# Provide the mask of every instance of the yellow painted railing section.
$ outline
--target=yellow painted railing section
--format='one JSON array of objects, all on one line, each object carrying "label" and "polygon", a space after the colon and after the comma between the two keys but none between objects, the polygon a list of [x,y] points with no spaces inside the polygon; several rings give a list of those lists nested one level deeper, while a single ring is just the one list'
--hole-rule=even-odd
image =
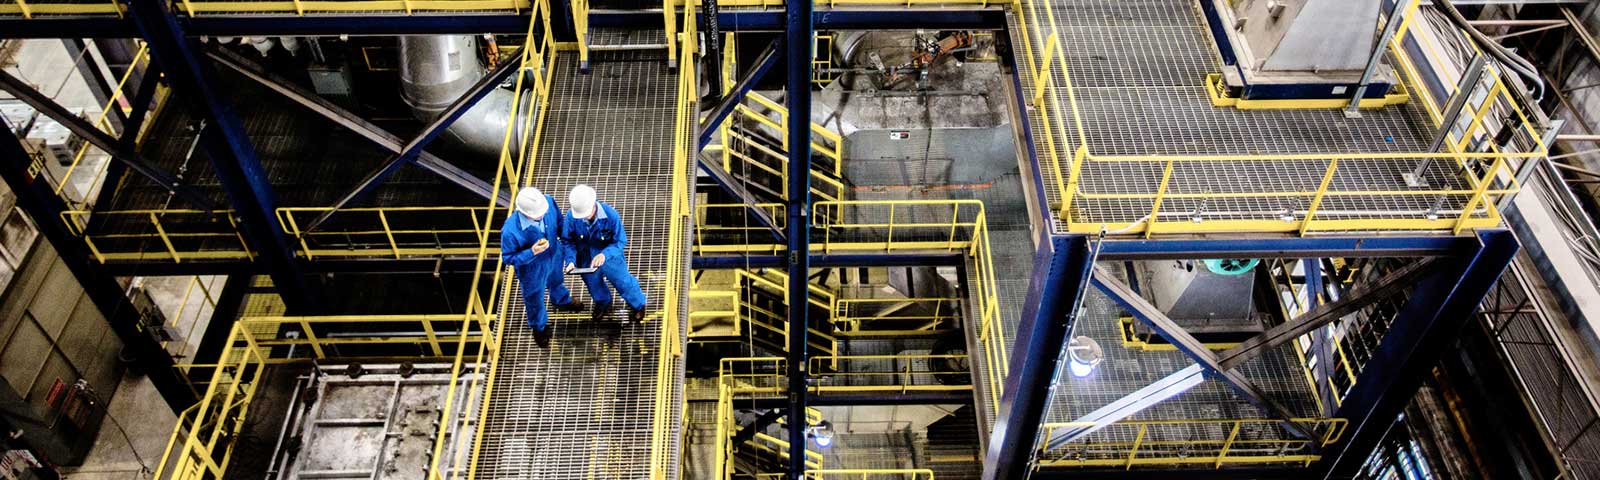
[{"label": "yellow painted railing section", "polygon": [[[377,207],[340,209],[336,219],[340,226],[305,232],[303,225],[332,208],[328,207],[286,207],[277,209],[276,214],[298,256],[310,260],[326,258],[403,258],[452,256],[469,257],[478,253],[476,238],[485,227],[492,237],[498,233],[498,220],[505,215],[503,210],[491,214],[487,207],[449,206],[424,207]],[[82,239],[100,263],[167,260],[178,262],[202,260],[250,260],[254,254],[240,232],[231,210],[166,209],[99,211],[81,209],[62,212],[62,218],[72,233]],[[125,218],[118,225],[132,225],[112,233],[92,233],[85,230],[92,216],[110,217],[109,222]]]},{"label": "yellow painted railing section", "polygon": [[301,225],[333,209],[329,207],[287,207],[277,209],[276,213],[287,234],[300,247],[299,256],[308,259],[350,257],[389,257],[397,259],[408,257],[469,256],[479,252],[474,241],[480,232],[487,228],[491,238],[497,238],[499,220],[505,213],[502,209],[497,216],[486,207],[380,207],[339,209],[336,219],[345,224],[343,228],[303,231]]},{"label": "yellow painted railing section", "polygon": [[[1044,144],[1039,146],[1039,163],[1051,166],[1055,187],[1061,201],[1058,212],[1068,231],[1087,233],[1110,232],[1132,234],[1227,232],[1283,232],[1303,234],[1311,231],[1452,230],[1497,226],[1501,217],[1493,206],[1495,198],[1515,193],[1519,187],[1508,173],[1516,168],[1511,161],[1545,156],[1539,133],[1534,130],[1512,93],[1498,82],[1488,97],[1494,99],[1476,110],[1468,130],[1454,134],[1447,152],[1370,153],[1332,152],[1293,154],[1103,155],[1091,152],[1083,117],[1072,82],[1054,11],[1045,2],[1017,0],[1026,66],[1033,79],[1031,105],[1038,110]],[[1246,178],[1237,191],[1171,193],[1168,188],[1201,169],[1183,167],[1192,162],[1256,162],[1264,168],[1279,163],[1309,161],[1330,161],[1320,174],[1321,182],[1315,190],[1252,191]],[[1346,190],[1329,188],[1338,180],[1352,176],[1338,164],[1359,165],[1365,160],[1448,160],[1459,170],[1471,189]],[[1318,218],[1318,208],[1326,198],[1361,197],[1376,199],[1433,198],[1452,195],[1470,197],[1458,215],[1435,218],[1393,218],[1378,212],[1349,212],[1336,218]],[[1189,212],[1162,211],[1162,201],[1177,198],[1225,200],[1250,199],[1264,201],[1296,199],[1311,207],[1304,212],[1291,212],[1282,219],[1254,219],[1193,221]],[[1086,191],[1081,187],[1086,163],[1122,162],[1122,169],[1156,169],[1162,172],[1155,191]],[[1481,120],[1491,107],[1510,110],[1523,124],[1516,134],[1538,148],[1527,152],[1469,152],[1461,149],[1472,138],[1493,134]],[[1073,221],[1073,203],[1083,199],[1140,201],[1152,204],[1150,214],[1127,225]],[[1406,54],[1399,46],[1409,29],[1408,22],[1390,45],[1392,54],[1399,58],[1409,91],[1422,97],[1437,125],[1439,117]],[[1482,174],[1475,173],[1467,164],[1477,161],[1489,163]],[[1418,3],[1413,1],[1403,21],[1413,18]],[[1036,51],[1034,42],[1042,40],[1042,51]],[[1494,188],[1497,178],[1508,186]]]},{"label": "yellow painted railing section", "polygon": [[[176,263],[199,260],[253,259],[253,253],[240,233],[231,210],[160,209],[156,210],[129,210],[92,212],[88,210],[70,210],[61,212],[61,219],[70,232],[82,238],[93,256],[101,263],[126,261],[170,260]],[[90,234],[85,231],[92,215],[102,217],[107,221],[129,226],[119,229],[114,233]],[[168,229],[175,224],[186,225],[182,231]],[[193,229],[193,225],[202,225],[207,228]],[[126,247],[130,242],[134,248]]]},{"label": "yellow painted railing section", "polygon": [[[1124,467],[1159,465],[1207,464],[1217,469],[1225,466],[1295,463],[1307,465],[1321,458],[1312,448],[1330,445],[1340,440],[1347,425],[1345,419],[1311,418],[1295,418],[1296,422],[1310,426],[1319,436],[1314,439],[1296,438],[1282,431],[1280,437],[1266,438],[1248,434],[1241,439],[1241,432],[1248,428],[1253,431],[1277,428],[1284,421],[1277,419],[1195,419],[1173,420],[1126,420],[1115,423],[1094,434],[1090,441],[1072,443],[1066,447],[1036,452],[1040,467]],[[1042,438],[1050,438],[1058,430],[1093,426],[1093,422],[1044,423]],[[1132,438],[1131,441],[1097,441],[1092,438]]]},{"label": "yellow painted railing section", "polygon": [[[841,337],[879,337],[938,334],[948,330],[935,330],[939,325],[958,321],[963,318],[962,299],[950,297],[948,298],[841,298],[836,301],[831,319],[838,330],[835,335]],[[902,304],[921,307],[932,312],[924,315],[866,315],[858,313],[863,309],[871,309]],[[877,328],[863,328],[880,321],[912,321],[922,324],[912,329],[892,330]]]},{"label": "yellow painted railing section", "polygon": [[[266,366],[293,363],[310,363],[335,357],[351,360],[403,358],[448,359],[471,344],[485,341],[490,318],[465,319],[462,315],[446,315],[325,316],[321,317],[253,317],[241,319],[234,324],[218,364],[205,366],[213,369],[213,374],[198,403],[181,414],[168,443],[154,478],[188,480],[223,479]],[[384,356],[342,356],[335,354],[340,346],[381,346],[397,347],[412,346],[415,353]],[[419,335],[383,336],[333,336],[333,332],[373,330],[373,324],[383,324],[385,329],[423,332]],[[279,335],[285,331],[295,333],[293,337]]]}]

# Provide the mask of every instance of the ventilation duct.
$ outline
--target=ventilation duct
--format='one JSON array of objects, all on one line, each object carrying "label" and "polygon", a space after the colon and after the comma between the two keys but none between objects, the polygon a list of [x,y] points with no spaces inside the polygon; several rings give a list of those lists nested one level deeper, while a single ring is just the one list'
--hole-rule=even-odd
[{"label": "ventilation duct", "polygon": [[[469,35],[446,35],[442,36],[401,36],[401,67],[402,97],[420,121],[430,122],[437,118],[489,71],[477,53],[477,38]],[[448,127],[445,134],[476,152],[497,156],[502,147],[515,93],[509,90],[497,87]],[[521,105],[526,107],[533,97],[526,92]],[[514,132],[515,139],[521,132]]]}]

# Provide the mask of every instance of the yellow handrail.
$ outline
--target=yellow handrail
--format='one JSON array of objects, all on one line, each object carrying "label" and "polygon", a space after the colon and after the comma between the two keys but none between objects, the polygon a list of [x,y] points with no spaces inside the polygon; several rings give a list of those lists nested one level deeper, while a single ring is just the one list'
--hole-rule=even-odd
[{"label": "yellow handrail", "polygon": [[[1109,230],[1126,234],[1189,233],[1220,231],[1242,231],[1303,233],[1320,230],[1454,230],[1497,225],[1501,219],[1490,198],[1513,194],[1521,187],[1508,175],[1499,175],[1502,169],[1514,169],[1509,160],[1545,156],[1542,143],[1534,142],[1535,152],[1470,152],[1462,150],[1468,139],[1488,133],[1483,118],[1493,104],[1507,107],[1521,120],[1523,138],[1540,139],[1512,94],[1497,81],[1486,100],[1476,108],[1470,126],[1448,143],[1449,152],[1334,152],[1278,154],[1106,155],[1092,153],[1064,52],[1059,49],[1054,10],[1018,0],[1013,5],[1019,12],[1027,71],[1032,74],[1032,105],[1039,110],[1044,142],[1040,151],[1040,164],[1049,169],[1061,201],[1059,213],[1068,231],[1093,233]],[[1188,173],[1180,166],[1187,162],[1269,162],[1314,161],[1327,162],[1322,183],[1310,190],[1169,192],[1167,187]],[[1333,187],[1341,174],[1334,165],[1340,162],[1355,165],[1367,160],[1451,159],[1463,168],[1470,161],[1492,162],[1483,174],[1466,173],[1463,177],[1471,189],[1443,189],[1357,190]],[[1196,199],[1299,199],[1318,206],[1303,211],[1249,212],[1256,217],[1278,215],[1277,219],[1253,218],[1196,222],[1192,212],[1161,211],[1162,200],[1175,198]],[[1155,191],[1084,191],[1084,167],[1089,162],[1124,162],[1163,165],[1162,177]],[[1448,195],[1467,199],[1458,211],[1404,212],[1348,211],[1318,219],[1317,212],[1324,200],[1332,197],[1443,198]],[[1152,206],[1150,215],[1123,225],[1075,219],[1072,214],[1077,200],[1147,201]],[[1426,99],[1427,92],[1419,87],[1415,70],[1400,43],[1410,24],[1405,25],[1390,45],[1414,91]],[[1422,101],[1437,124],[1439,116],[1430,101]],[[1035,41],[1044,39],[1042,55],[1035,56]],[[1502,188],[1489,187],[1496,179],[1507,184]],[[1065,106],[1060,95],[1045,93],[1065,91]],[[1063,165],[1063,157],[1070,157],[1070,165]],[[1409,8],[1414,11],[1418,4],[1413,0]]]},{"label": "yellow handrail", "polygon": [[[441,422],[430,459],[428,480],[437,480],[454,471],[456,477],[464,470],[469,479],[475,475],[484,435],[483,429],[472,425],[485,425],[489,408],[477,408],[477,416],[454,413],[467,408],[455,404],[456,392],[469,358],[480,359],[470,365],[473,375],[467,386],[470,392],[483,388],[475,397],[485,402],[493,394],[499,354],[506,323],[501,314],[510,298],[503,294],[504,278],[510,271],[502,262],[497,248],[490,249],[491,228],[479,228],[476,262],[463,321],[481,324],[484,332],[474,357],[468,355],[465,337],[458,342],[457,353],[451,368],[451,382],[441,417],[449,420]],[[548,0],[536,0],[530,5],[529,22],[519,60],[519,69],[535,74],[517,76],[511,108],[494,177],[492,190],[497,195],[506,187],[513,196],[531,172],[544,124],[557,49],[552,34]],[[474,220],[476,225],[493,225],[499,205],[492,197],[481,217]],[[480,296],[479,289],[487,267],[494,273],[487,297]],[[470,445],[462,445],[459,441],[446,448],[447,438],[470,438]],[[536,28],[541,26],[543,37],[535,37]],[[528,102],[521,101],[530,91],[533,98]]]}]

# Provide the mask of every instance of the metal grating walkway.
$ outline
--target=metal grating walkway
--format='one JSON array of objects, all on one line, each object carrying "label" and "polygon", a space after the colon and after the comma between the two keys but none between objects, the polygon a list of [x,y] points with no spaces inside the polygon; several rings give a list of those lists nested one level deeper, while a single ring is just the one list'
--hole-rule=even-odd
[{"label": "metal grating walkway", "polygon": [[[1055,25],[1031,24],[1026,39],[1015,13],[1010,17],[1012,41],[1019,46],[1031,39],[1034,55],[1040,54],[1051,31],[1058,33],[1060,58],[1070,73],[1089,151],[1098,156],[1135,155],[1181,156],[1316,153],[1384,153],[1425,151],[1434,128],[1418,102],[1365,111],[1362,118],[1346,119],[1339,110],[1247,110],[1213,107],[1204,86],[1205,76],[1223,69],[1197,6],[1189,0],[1057,0],[1028,6],[1039,22],[1048,21],[1047,10],[1054,14]],[[1273,196],[1264,192],[1316,191],[1331,159],[1273,161],[1241,160],[1177,162],[1167,194],[1207,195],[1211,198],[1166,198],[1160,207],[1161,220],[1174,221],[1197,212],[1206,220],[1278,220],[1304,217],[1310,196]],[[1098,231],[1101,225],[1113,230],[1139,222],[1150,214],[1166,161],[1101,161],[1085,160],[1071,211],[1071,224]],[[1467,179],[1451,160],[1439,159],[1424,174],[1429,187],[1408,187],[1400,176],[1418,163],[1413,159],[1342,159],[1329,191],[1471,190]],[[1451,218],[1468,202],[1469,194],[1327,196],[1317,214],[1319,220],[1358,219],[1426,219],[1431,214]],[[1052,137],[1063,169],[1079,145],[1079,132],[1073,124],[1064,71],[1059,63],[1050,69],[1056,88],[1048,92],[1065,111],[1053,112],[1048,131],[1040,110],[1031,107],[1028,114],[1050,205],[1058,209],[1063,199],[1045,136]],[[1033,98],[1034,84],[1025,48],[1016,48],[1025,98]],[[1084,198],[1083,194],[1138,194],[1140,198]],[[1066,232],[1070,226],[1056,215],[1054,230]]]},{"label": "metal grating walkway", "polygon": [[[682,357],[673,364],[670,398],[656,398],[666,258],[672,248],[687,256],[688,245],[667,245],[672,163],[673,107],[677,99],[676,80],[660,58],[596,63],[588,75],[577,74],[577,53],[564,51],[556,63],[549,107],[530,183],[553,196],[564,209],[566,193],[574,184],[587,183],[620,212],[630,240],[625,256],[649,299],[650,319],[642,324],[629,323],[620,329],[594,326],[585,314],[551,316],[554,337],[549,350],[536,347],[530,330],[521,321],[524,311],[519,288],[508,288],[504,341],[499,354],[477,468],[478,478],[555,479],[638,479],[651,477],[651,429],[656,402],[670,402],[669,418],[682,418]],[[672,421],[666,458],[677,459],[681,448],[680,422]],[[593,306],[580,280],[568,277],[574,296]],[[611,317],[620,322],[627,316],[620,298]],[[676,461],[666,477],[676,479]]]}]

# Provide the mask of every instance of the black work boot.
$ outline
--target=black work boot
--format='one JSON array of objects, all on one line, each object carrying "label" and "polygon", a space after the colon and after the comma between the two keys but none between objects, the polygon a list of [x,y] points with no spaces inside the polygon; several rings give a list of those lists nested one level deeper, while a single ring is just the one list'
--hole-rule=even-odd
[{"label": "black work boot", "polygon": [[646,314],[646,310],[643,308],[636,309],[629,307],[629,319],[636,323],[641,323],[645,320]]},{"label": "black work boot", "polygon": [[535,330],[534,334],[534,338],[538,347],[543,348],[548,348],[550,340],[552,337],[552,333],[553,325],[547,324],[543,330]]},{"label": "black work boot", "polygon": [[595,322],[603,322],[609,314],[611,309],[611,304],[596,304],[593,309],[591,319]]},{"label": "black work boot", "polygon": [[560,312],[567,313],[575,313],[582,312],[585,306],[583,302],[576,300],[574,300],[567,304],[555,306],[555,309]]}]

